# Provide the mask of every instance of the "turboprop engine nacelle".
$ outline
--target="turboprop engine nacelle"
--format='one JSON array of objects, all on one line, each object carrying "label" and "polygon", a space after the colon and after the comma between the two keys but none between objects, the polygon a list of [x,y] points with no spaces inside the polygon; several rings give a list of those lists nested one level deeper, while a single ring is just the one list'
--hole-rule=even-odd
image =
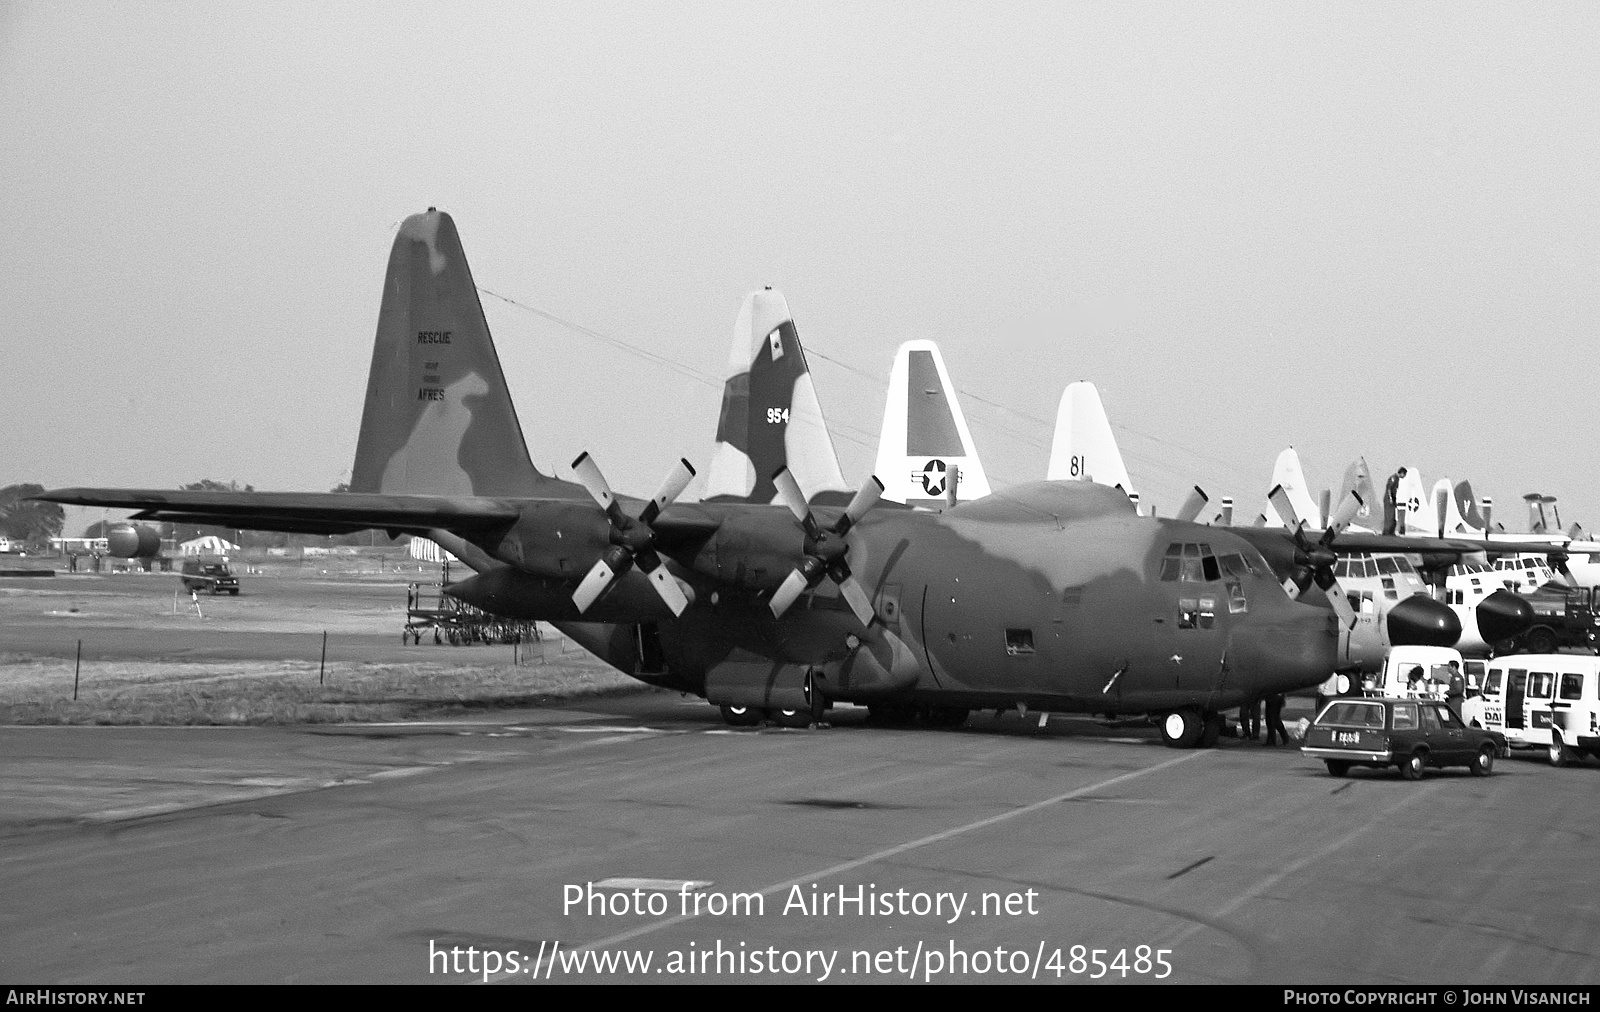
[{"label": "turboprop engine nacelle", "polygon": [[1416,594],[1397,603],[1387,609],[1380,622],[1360,621],[1354,629],[1341,630],[1339,651],[1342,663],[1357,665],[1363,673],[1380,670],[1389,647],[1404,645],[1455,646],[1461,636],[1462,628],[1460,620],[1449,607],[1422,594]]},{"label": "turboprop engine nacelle", "polygon": [[136,524],[123,523],[111,526],[105,532],[109,555],[122,558],[151,558],[158,555],[161,548],[161,540],[158,532],[151,528]]}]

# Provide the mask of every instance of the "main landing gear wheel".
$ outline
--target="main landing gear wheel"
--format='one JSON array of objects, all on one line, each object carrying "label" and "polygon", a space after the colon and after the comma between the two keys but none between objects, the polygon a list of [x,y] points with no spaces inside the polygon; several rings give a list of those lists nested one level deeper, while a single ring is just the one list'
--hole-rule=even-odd
[{"label": "main landing gear wheel", "polygon": [[809,728],[815,722],[810,708],[804,709],[776,709],[771,712],[772,719],[778,726],[788,728]]},{"label": "main landing gear wheel", "polygon": [[1326,766],[1330,775],[1336,777],[1343,777],[1347,775],[1352,764],[1347,761],[1330,759],[1325,761]]},{"label": "main landing gear wheel", "polygon": [[1573,751],[1565,745],[1560,736],[1559,732],[1552,732],[1551,741],[1549,747],[1549,761],[1552,766],[1559,768],[1569,766],[1575,757]]},{"label": "main landing gear wheel", "polygon": [[722,705],[720,709],[724,720],[729,725],[742,727],[758,725],[764,718],[764,711],[757,707]]},{"label": "main landing gear wheel", "polygon": [[927,726],[935,728],[959,728],[965,724],[970,713],[967,708],[948,706],[930,706],[922,712],[923,723]]},{"label": "main landing gear wheel", "polygon": [[1223,717],[1219,712],[1211,711],[1203,714],[1203,727],[1197,743],[1199,748],[1214,748],[1218,741],[1225,722]]},{"label": "main landing gear wheel", "polygon": [[1199,742],[1204,728],[1204,722],[1199,711],[1186,709],[1170,712],[1162,717],[1159,725],[1163,742],[1171,748],[1193,748]]},{"label": "main landing gear wheel", "polygon": [[1407,780],[1415,781],[1421,779],[1425,766],[1425,758],[1422,752],[1416,752],[1405,758],[1401,763],[1400,770],[1402,777]]},{"label": "main landing gear wheel", "polygon": [[1470,768],[1472,775],[1481,777],[1490,775],[1493,770],[1495,759],[1495,751],[1493,746],[1485,745],[1476,756]]}]

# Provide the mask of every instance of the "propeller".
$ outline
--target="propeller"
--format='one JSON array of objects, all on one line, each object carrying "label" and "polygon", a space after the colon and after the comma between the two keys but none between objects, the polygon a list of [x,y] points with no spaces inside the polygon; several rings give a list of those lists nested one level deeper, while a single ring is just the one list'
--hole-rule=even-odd
[{"label": "propeller", "polygon": [[1356,614],[1331,571],[1339,556],[1331,547],[1333,538],[1353,521],[1365,502],[1354,490],[1348,492],[1320,539],[1314,543],[1305,538],[1303,521],[1298,517],[1288,496],[1279,484],[1270,492],[1268,498],[1279,515],[1293,525],[1293,537],[1297,547],[1294,569],[1284,583],[1285,591],[1298,599],[1313,582],[1324,592],[1343,625],[1347,628],[1355,626]]},{"label": "propeller", "polygon": [[681,615],[689,601],[653,546],[654,534],[651,526],[663,509],[679,497],[696,472],[685,458],[671,471],[656,494],[644,507],[636,520],[623,513],[593,457],[584,451],[571,465],[575,475],[605,513],[610,526],[609,537],[612,546],[586,575],[572,596],[580,614],[586,611],[612,582],[636,564],[674,615]]},{"label": "propeller", "polygon": [[1184,502],[1175,517],[1183,522],[1194,522],[1209,502],[1209,496],[1196,484]]},{"label": "propeller", "polygon": [[862,625],[869,625],[875,613],[866,593],[855,579],[845,559],[849,546],[844,537],[878,502],[885,486],[874,476],[857,492],[841,517],[831,528],[824,528],[816,520],[798,484],[786,466],[772,476],[779,500],[790,509],[805,531],[804,559],[788,576],[773,595],[769,605],[774,617],[781,617],[801,594],[817,585],[825,575],[838,584],[842,595]]}]

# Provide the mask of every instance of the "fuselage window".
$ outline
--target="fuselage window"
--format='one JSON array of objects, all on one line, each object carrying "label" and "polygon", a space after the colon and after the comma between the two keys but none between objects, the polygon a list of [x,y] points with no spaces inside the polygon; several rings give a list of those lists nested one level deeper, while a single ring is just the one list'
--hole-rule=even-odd
[{"label": "fuselage window", "polygon": [[1169,582],[1177,581],[1180,575],[1182,546],[1180,543],[1170,543],[1163,558],[1160,576],[1160,580]]},{"label": "fuselage window", "polygon": [[1247,599],[1240,581],[1231,579],[1226,582],[1229,604],[1229,612],[1235,614],[1247,612]]},{"label": "fuselage window", "polygon": [[1179,599],[1179,612],[1178,629],[1190,629],[1195,628],[1197,619],[1198,605],[1198,599]]},{"label": "fuselage window", "polygon": [[1199,627],[1204,628],[1212,628],[1214,624],[1216,607],[1214,598],[1200,598],[1199,603]]},{"label": "fuselage window", "polygon": [[1383,594],[1386,599],[1394,600],[1398,599],[1398,594],[1395,588],[1394,578],[1391,576],[1382,577]]},{"label": "fuselage window", "polygon": [[1008,656],[1032,655],[1035,651],[1031,629],[1006,629],[1006,652]]},{"label": "fuselage window", "polygon": [[1204,582],[1204,574],[1199,544],[1187,543],[1183,547],[1183,559],[1182,580],[1186,582]]}]

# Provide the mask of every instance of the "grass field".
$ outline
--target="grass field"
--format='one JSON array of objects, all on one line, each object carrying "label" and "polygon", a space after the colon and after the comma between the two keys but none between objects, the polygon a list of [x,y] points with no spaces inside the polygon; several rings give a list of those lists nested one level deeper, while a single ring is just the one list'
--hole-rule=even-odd
[{"label": "grass field", "polygon": [[73,699],[74,663],[70,660],[0,654],[0,724],[238,724],[382,721],[458,716],[475,711],[538,705],[551,700],[645,690],[643,685],[586,654],[575,652],[540,664],[525,665],[430,662],[395,664],[329,663],[321,685],[317,662],[209,662],[125,661],[85,663],[79,676],[78,699]]},{"label": "grass field", "polygon": [[[198,610],[170,576],[109,574],[7,581],[0,588],[0,724],[240,724],[378,721],[435,718],[585,696],[651,690],[556,636],[518,651],[523,663],[514,664],[511,646],[397,648],[405,611],[405,575],[361,569],[369,559],[331,559],[314,571],[285,565],[250,567],[240,597],[200,598]],[[324,631],[345,648],[343,658],[329,659],[320,685],[317,638]],[[185,656],[218,644],[242,644],[230,658]],[[74,643],[79,639],[86,645],[74,701]]]}]

